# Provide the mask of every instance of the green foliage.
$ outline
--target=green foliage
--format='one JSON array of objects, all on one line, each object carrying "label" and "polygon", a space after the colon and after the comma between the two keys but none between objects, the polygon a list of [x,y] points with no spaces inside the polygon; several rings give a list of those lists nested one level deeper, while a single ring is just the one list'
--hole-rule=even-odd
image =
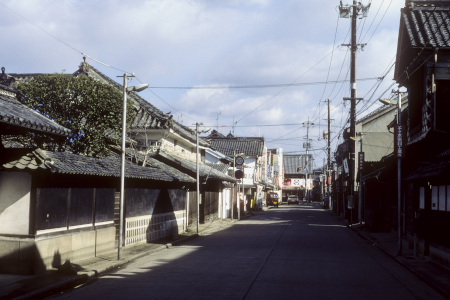
[{"label": "green foliage", "polygon": [[[63,141],[50,140],[49,137],[41,136],[33,138],[33,142],[38,146],[47,149],[67,149],[78,154],[100,157],[106,154],[107,144],[111,142],[118,144],[121,136],[123,93],[116,88],[85,76],[76,77],[68,74],[57,74],[53,75],[40,75],[28,82],[18,82],[17,89],[21,92],[20,101],[65,127],[71,129],[72,133],[71,137]],[[134,117],[133,107],[129,104],[127,116],[128,122]]]}]

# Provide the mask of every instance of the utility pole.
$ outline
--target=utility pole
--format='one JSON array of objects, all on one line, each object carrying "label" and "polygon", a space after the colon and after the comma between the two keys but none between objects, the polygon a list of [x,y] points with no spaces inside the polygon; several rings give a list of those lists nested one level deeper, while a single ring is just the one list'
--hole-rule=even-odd
[{"label": "utility pole", "polygon": [[306,189],[307,199],[309,203],[310,201],[310,195],[308,187],[308,182],[310,169],[309,167],[310,163],[309,156],[309,149],[311,148],[309,136],[309,127],[314,126],[314,123],[310,122],[308,117],[308,121],[307,122],[303,122],[303,127],[304,125],[307,129],[307,132],[306,143],[304,143],[304,147],[306,150],[306,161],[305,159],[306,165]]},{"label": "utility pole", "polygon": [[199,126],[202,125],[197,122],[195,125],[196,125],[196,188],[197,208],[197,216],[196,229],[197,235],[199,232],[200,212],[200,195],[199,172],[199,160],[200,162],[199,155]]},{"label": "utility pole", "polygon": [[402,257],[402,235],[403,231],[402,222],[402,212],[402,199],[402,146],[403,148],[402,141],[403,137],[402,132],[402,97],[400,91],[397,91],[398,104],[397,121],[397,183],[398,217],[398,252],[397,254]]},{"label": "utility pole", "polygon": [[209,131],[209,129],[201,131],[199,131],[199,127],[203,125],[203,123],[198,123],[198,122],[195,124],[196,128],[196,187],[197,207],[197,220],[196,229],[197,233],[199,233],[200,213],[201,196],[200,189],[200,172],[199,167],[201,158],[199,146],[199,133],[205,133]]},{"label": "utility pole", "polygon": [[327,164],[327,171],[331,170],[331,127],[330,108],[330,99],[327,100],[328,112],[328,125],[327,144],[327,157],[328,155]]},{"label": "utility pole", "polygon": [[398,242],[398,250],[397,255],[400,256],[402,255],[402,243],[404,224],[404,211],[405,207],[402,198],[402,159],[403,141],[402,118],[402,93],[398,90],[392,90],[392,93],[397,94],[397,100],[381,99],[380,100],[383,104],[392,105],[397,105],[397,126],[396,130],[397,148],[397,220]]},{"label": "utility pole", "polygon": [[[364,6],[359,2],[353,0],[353,4],[351,6],[347,5],[343,5],[341,0],[339,9],[340,13],[340,17],[347,18],[351,18],[351,45],[345,44],[345,45],[350,47],[351,55],[350,78],[351,94],[351,98],[344,98],[344,100],[351,100],[350,117],[350,136],[356,138],[356,100],[364,100],[361,98],[357,98],[356,77],[356,57],[358,46],[364,46],[366,45],[357,44],[357,20],[358,16],[362,17],[366,17],[370,4],[368,6]],[[352,139],[348,140],[349,145],[350,159],[349,167],[350,183],[349,185],[350,189],[348,199],[348,208],[352,211],[354,207],[353,203],[354,199],[355,175],[355,168],[356,154],[355,147],[356,141]],[[352,216],[349,221],[352,222]]]},{"label": "utility pole", "polygon": [[328,121],[327,146],[327,164],[326,171],[327,189],[326,193],[328,197],[329,201],[330,204],[331,202],[331,198],[330,194],[331,192],[331,188],[329,178],[330,175],[331,177],[331,128],[330,107],[330,99],[327,100],[328,116]]}]

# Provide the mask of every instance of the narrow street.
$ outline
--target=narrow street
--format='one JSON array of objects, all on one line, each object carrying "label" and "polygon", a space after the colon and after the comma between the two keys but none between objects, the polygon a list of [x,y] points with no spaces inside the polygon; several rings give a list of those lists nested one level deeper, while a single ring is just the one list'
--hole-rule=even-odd
[{"label": "narrow street", "polygon": [[201,236],[184,244],[170,248],[136,260],[114,273],[105,275],[73,290],[57,296],[64,299],[232,299],[434,299],[443,299],[440,295],[370,243],[359,236],[328,211],[323,210],[318,204],[304,204],[298,205],[282,205],[278,208],[272,208],[265,212],[260,212],[248,219],[233,224],[228,228]]}]

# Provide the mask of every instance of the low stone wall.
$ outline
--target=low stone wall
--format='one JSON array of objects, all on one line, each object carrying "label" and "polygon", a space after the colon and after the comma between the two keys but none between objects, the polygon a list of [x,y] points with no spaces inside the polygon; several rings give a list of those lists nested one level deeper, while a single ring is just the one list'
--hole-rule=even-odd
[{"label": "low stone wall", "polygon": [[[450,269],[450,249],[441,246],[435,245],[430,245],[429,248],[429,259],[434,262],[448,269]],[[416,244],[416,255],[419,256],[423,256],[425,252],[425,242],[422,240],[417,239]],[[408,240],[413,247],[414,245],[414,240],[412,239],[408,239]]]},{"label": "low stone wall", "polygon": [[109,252],[114,251],[115,247],[115,227],[111,226],[94,230],[66,233],[58,235],[44,236],[38,236],[35,238],[0,238],[0,273],[31,275],[41,273],[47,270],[58,268],[68,260],[73,263]]},{"label": "low stone wall", "polygon": [[43,268],[42,264],[35,262],[35,259],[37,251],[35,246],[34,239],[25,238],[21,239],[11,238],[6,238],[4,237],[0,239],[0,273],[12,274],[29,275],[34,274],[35,265],[41,269]]},{"label": "low stone wall", "polygon": [[447,268],[448,269],[450,269],[450,249],[441,249],[433,247],[431,247],[430,250],[430,256],[431,260]]}]

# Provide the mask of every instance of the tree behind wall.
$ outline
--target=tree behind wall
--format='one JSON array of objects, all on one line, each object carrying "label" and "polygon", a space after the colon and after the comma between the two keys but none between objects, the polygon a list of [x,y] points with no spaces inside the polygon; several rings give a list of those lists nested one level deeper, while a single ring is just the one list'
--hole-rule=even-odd
[{"label": "tree behind wall", "polygon": [[[52,75],[40,75],[27,82],[19,82],[16,87],[19,91],[18,96],[21,102],[72,131],[72,136],[64,140],[56,140],[44,135],[28,135],[27,142],[31,145],[51,150],[68,150],[77,154],[99,157],[106,155],[108,143],[120,144],[122,121],[122,115],[123,93],[116,88],[84,76],[76,77],[69,74],[56,74]],[[128,104],[128,122],[132,119],[134,115],[132,106]]]}]

